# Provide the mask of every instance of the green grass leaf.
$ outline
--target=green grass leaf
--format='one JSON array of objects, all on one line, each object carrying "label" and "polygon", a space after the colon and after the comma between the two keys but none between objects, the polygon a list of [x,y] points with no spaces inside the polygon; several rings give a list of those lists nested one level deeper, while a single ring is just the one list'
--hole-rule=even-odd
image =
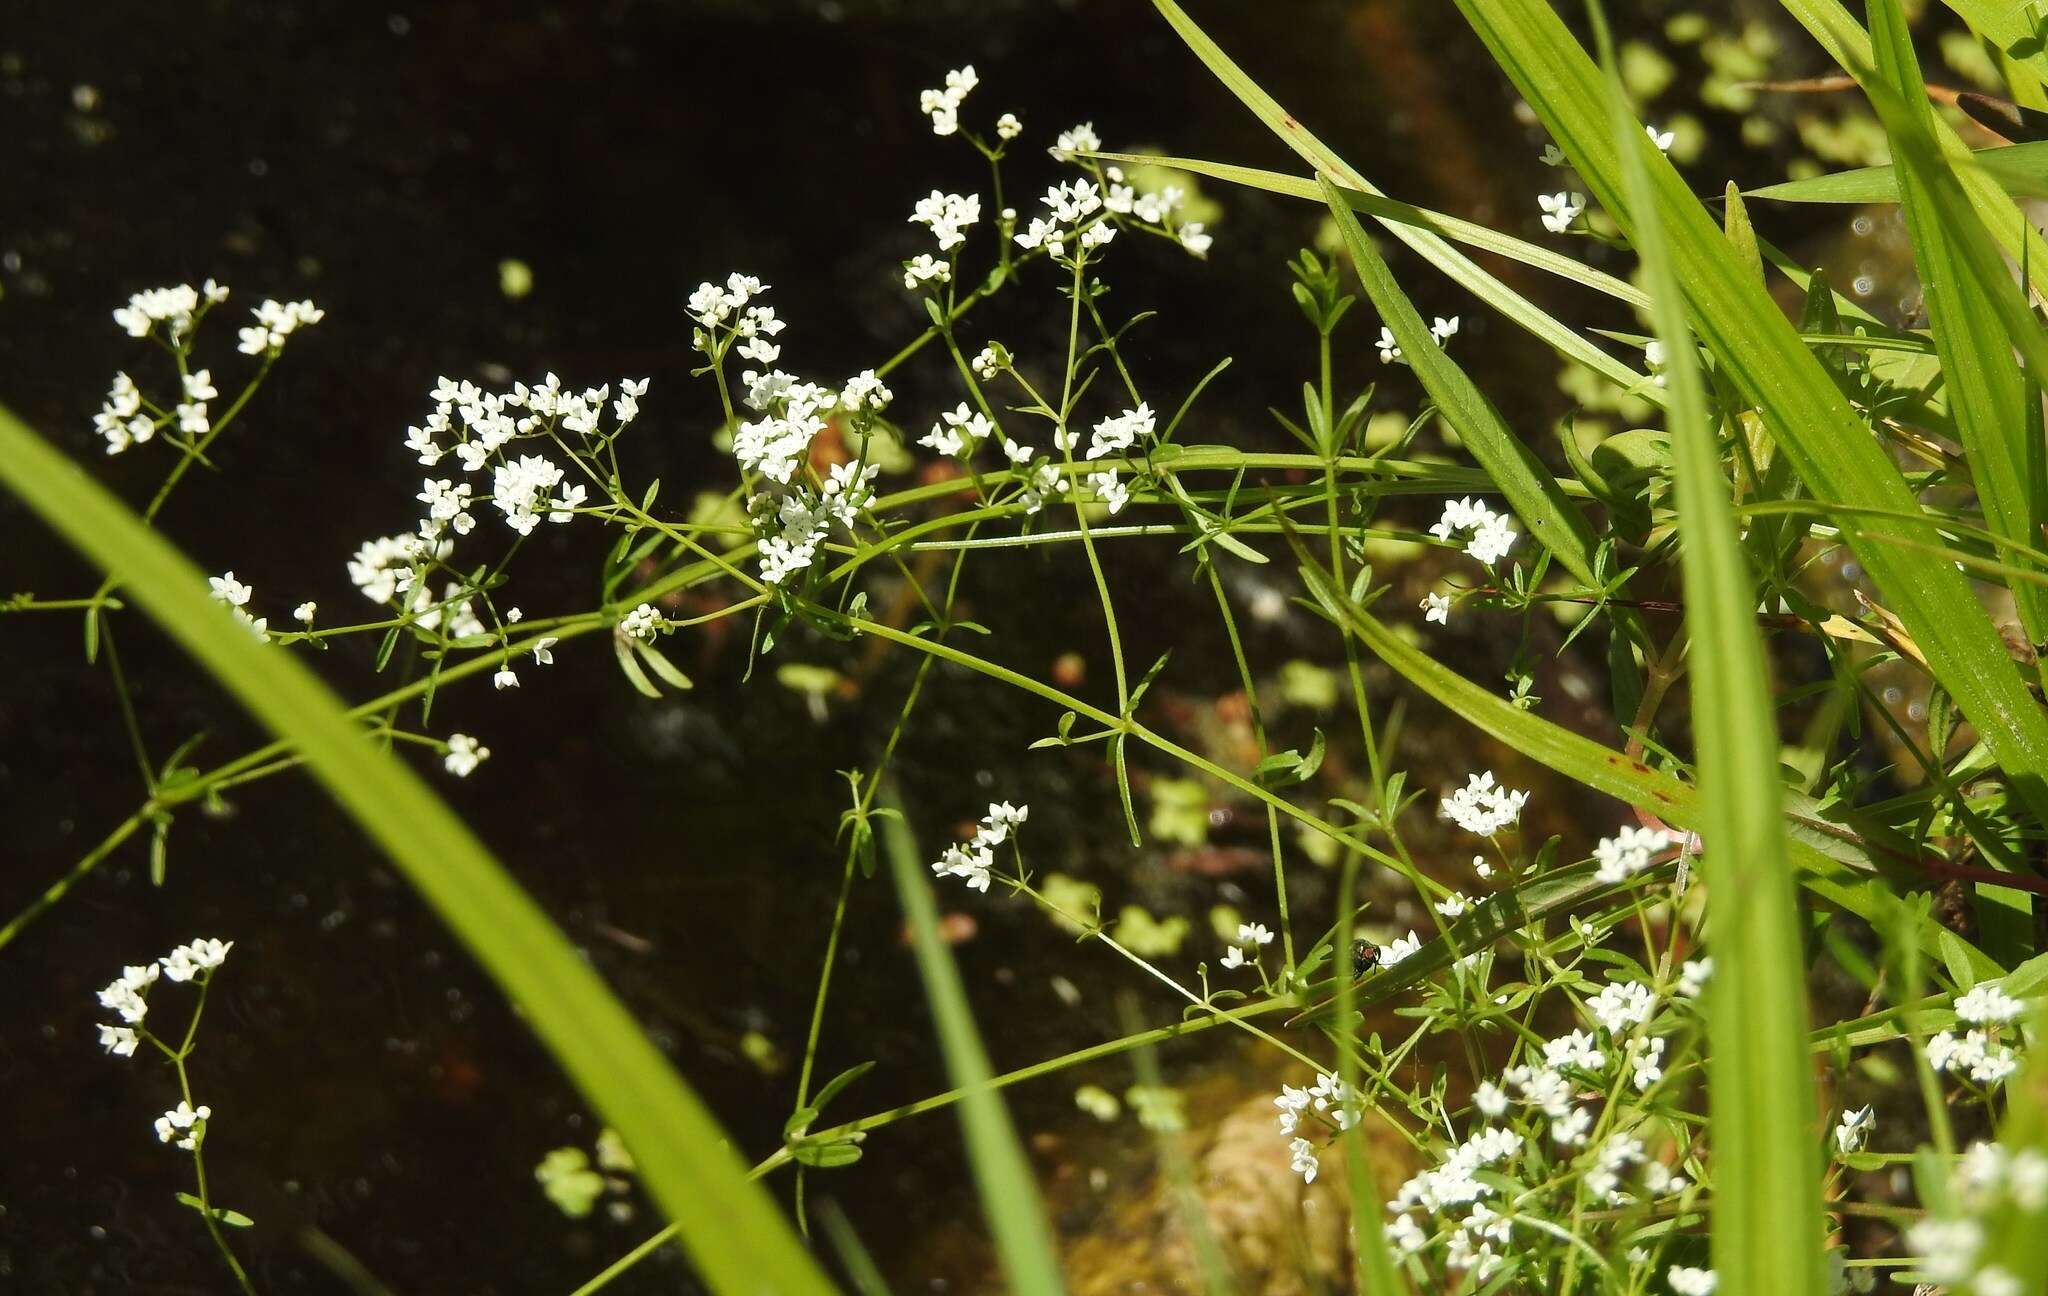
[{"label": "green grass leaf", "polygon": [[450,809],[407,765],[374,745],[331,693],[291,652],[261,643],[208,596],[205,575],[134,516],[121,502],[0,407],[0,481],[86,557],[118,579],[126,592],[266,727],[295,745],[314,775],[415,886],[505,992],[605,1122],[625,1138],[654,1201],[677,1224],[683,1243],[709,1287],[721,1293],[826,1293],[833,1290],[766,1192],[746,1179],[746,1169],[712,1117],[574,947]]},{"label": "green grass leaf", "polygon": [[1595,538],[1584,514],[1565,497],[1556,480],[1463,371],[1436,342],[1427,323],[1403,291],[1334,183],[1322,176],[1320,186],[1365,291],[1443,418],[1457,431],[1466,449],[1478,460],[1537,542],[1554,554],[1565,568],[1588,585],[1601,585],[1594,568]]},{"label": "green grass leaf", "polygon": [[1813,1131],[1816,1121],[1808,1033],[1802,922],[1782,828],[1783,790],[1777,775],[1779,752],[1761,638],[1755,621],[1756,583],[1746,561],[1717,437],[1709,423],[1706,389],[1666,244],[1661,214],[1650,193],[1650,157],[1662,158],[1625,102],[1603,19],[1595,9],[1595,28],[1603,46],[1612,140],[1631,208],[1641,214],[1633,232],[1652,306],[1648,314],[1666,353],[1667,427],[1671,435],[1690,664],[1710,949],[1721,952],[1707,995],[1709,1097],[1714,1183],[1711,1217],[1713,1267],[1730,1296],[1813,1296],[1823,1290],[1821,1172]]},{"label": "green grass leaf", "polygon": [[[1466,257],[1435,233],[1397,221],[1382,221],[1392,234],[1466,290],[1565,357],[1586,365],[1624,388],[1641,388],[1639,395],[1656,404],[1662,395],[1638,373],[1540,309]],[[1152,0],[1156,8],[1212,73],[1316,172],[1330,176],[1344,187],[1379,198],[1384,194],[1322,142],[1247,75],[1193,22],[1174,0]]]},{"label": "green grass leaf", "polygon": [[[1897,203],[1901,199],[1895,167],[1888,165],[1852,169],[1745,190],[1746,196],[1786,202],[1848,204]],[[1973,151],[1968,163],[1993,178],[2007,194],[2017,197],[2048,197],[2048,140]]]},{"label": "green grass leaf", "polygon": [[[1831,502],[1916,513],[1919,504],[1898,470],[1759,282],[1742,271],[1724,236],[1675,169],[1662,158],[1650,162],[1651,200],[1669,237],[1674,275],[1683,289],[1691,325],[1745,399],[1756,405],[1773,437],[1816,497]],[[1908,545],[1939,543],[1931,526],[1869,517],[1842,525],[1842,534],[1943,683],[2007,771],[2034,818],[2048,823],[2048,723],[1965,578],[1953,565]],[[1604,112],[1599,73],[1548,5],[1536,0],[1457,0],[1460,8],[1608,212],[1631,234],[1641,224],[1623,192],[1617,154]]]},{"label": "green grass leaf", "polygon": [[[1056,1296],[1064,1290],[1057,1255],[1029,1164],[1000,1095],[992,1085],[993,1071],[977,1030],[956,963],[938,933],[938,911],[918,849],[901,812],[884,817],[880,836],[914,940],[917,961],[951,1079],[961,1092],[959,1117],[975,1179],[1010,1291],[1028,1296]],[[894,795],[885,790],[881,803],[894,808]]]}]

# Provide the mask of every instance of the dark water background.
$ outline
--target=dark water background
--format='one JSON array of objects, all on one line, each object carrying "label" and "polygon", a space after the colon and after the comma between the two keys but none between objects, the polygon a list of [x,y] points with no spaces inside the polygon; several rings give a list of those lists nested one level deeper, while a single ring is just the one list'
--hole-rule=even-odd
[{"label": "dark water background", "polygon": [[[634,477],[662,476],[666,501],[731,482],[730,461],[707,446],[713,398],[690,380],[683,296],[733,267],[764,276],[789,327],[782,366],[830,381],[886,357],[923,319],[892,266],[928,243],[903,217],[929,188],[982,187],[981,160],[928,132],[915,95],[961,61],[980,69],[971,120],[1017,110],[1033,144],[1084,118],[1108,141],[1286,168],[1291,161],[1141,3],[756,3],[79,5],[13,0],[0,39],[0,398],[135,501],[146,499],[168,456],[102,457],[89,418],[115,368],[157,375],[107,314],[138,288],[215,276],[234,287],[233,317],[265,296],[314,298],[329,318],[297,340],[219,454],[224,474],[194,473],[161,524],[206,569],[237,571],[275,621],[311,597],[328,623],[362,609],[342,565],[360,539],[406,529],[419,470],[399,443],[437,374],[557,372],[576,386],[650,374],[654,386],[624,447]],[[179,816],[166,888],[152,891],[139,838],[0,956],[0,1291],[207,1293],[226,1286],[196,1222],[172,1201],[189,1168],[148,1130],[174,1090],[158,1066],[107,1060],[93,1044],[94,991],[118,970],[201,933],[236,940],[195,1062],[218,1198],[261,1222],[243,1247],[263,1291],[343,1291],[298,1241],[315,1224],[400,1292],[567,1292],[652,1226],[563,1220],[530,1177],[544,1151],[597,1133],[545,1054],[374,849],[305,781],[288,776],[236,791],[229,819]],[[470,782],[435,781],[595,961],[753,1158],[778,1144],[838,875],[839,769],[872,763],[911,664],[803,641],[791,657],[849,668],[861,686],[818,724],[798,697],[763,681],[741,691],[744,637],[685,633],[673,646],[698,690],[656,705],[629,691],[587,641],[514,693],[451,690],[431,726],[480,734],[497,754]],[[1322,134],[1393,193],[1532,234],[1540,138],[1512,123],[1510,95],[1445,3],[1202,4],[1211,32]],[[1264,406],[1289,405],[1313,358],[1281,265],[1315,228],[1305,206],[1210,187],[1228,209],[1207,265],[1133,237],[1112,249],[1113,308],[1162,312],[1128,350],[1159,406],[1227,353],[1237,364],[1204,402],[1196,440],[1279,445]],[[1022,757],[1057,717],[1035,702],[939,671],[898,766],[928,842],[994,796],[1030,800],[1037,861],[1198,925],[1219,887],[1119,845],[1114,794],[1091,755]],[[70,614],[0,619],[0,911],[14,913],[141,798],[105,671],[84,665]],[[879,1060],[837,1114],[849,1117],[929,1093],[941,1073],[891,895],[878,883],[858,889],[819,1073]],[[1107,992],[1062,1006],[1047,979],[1101,968],[1021,907],[970,903],[981,933],[959,950],[999,1067],[1120,1034]],[[858,1169],[813,1183],[839,1200],[903,1289],[924,1285],[910,1258],[920,1236],[974,1220],[950,1116],[884,1131]],[[1098,614],[1068,554],[980,563],[965,595],[1002,659],[1039,674],[1070,649],[1097,668],[1084,693],[1107,688]],[[1176,648],[1162,703],[1192,717],[1235,684],[1205,595],[1164,548],[1119,554],[1117,593],[1137,663]],[[216,688],[132,615],[115,628],[155,758],[200,729],[213,765],[261,740]],[[1561,410],[1551,358],[1490,321],[1429,273],[1410,276],[1424,308],[1466,316],[1458,347],[1534,436]],[[536,616],[591,606],[603,539],[584,526],[545,530],[516,567],[511,599]],[[84,595],[96,580],[12,501],[0,500],[0,592]],[[1054,340],[1050,286],[1037,282],[967,329],[1023,349]],[[1070,1122],[1074,1082],[1128,1083],[1119,1065],[1012,1091],[1027,1131]],[[1512,646],[1477,627],[1444,637],[1466,670],[1496,679]],[[375,691],[366,644],[347,644],[317,663],[350,696]],[[1268,665],[1329,641],[1287,621],[1254,636],[1253,658]],[[903,411],[956,399],[935,365],[892,379]],[[1413,756],[1452,769],[1472,756],[1419,709]],[[1361,312],[1340,355],[1347,387],[1379,375]],[[1508,279],[1586,322],[1626,323],[1508,266]],[[1060,173],[1028,148],[1009,169],[1018,207]],[[688,1285],[672,1256],[616,1284],[622,1294]],[[507,302],[495,267],[514,256],[534,269],[533,295]],[[226,320],[207,330],[216,375],[243,373]],[[774,1042],[787,1066],[770,1076],[739,1050],[749,1030]],[[1752,161],[1711,153],[1700,174],[1742,176]],[[1242,878],[1247,912],[1269,914],[1270,884]],[[1406,373],[1393,374],[1382,407],[1414,408]],[[1212,1059],[1231,1047],[1214,1036],[1172,1060]]]}]

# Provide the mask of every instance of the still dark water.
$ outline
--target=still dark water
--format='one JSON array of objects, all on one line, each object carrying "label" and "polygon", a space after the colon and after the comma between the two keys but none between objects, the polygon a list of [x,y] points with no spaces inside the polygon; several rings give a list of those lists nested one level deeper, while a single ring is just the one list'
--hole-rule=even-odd
[{"label": "still dark water", "polygon": [[[0,398],[134,500],[147,499],[165,456],[102,457],[89,421],[111,372],[150,363],[107,316],[135,289],[214,276],[234,287],[233,315],[265,296],[314,298],[329,318],[295,342],[209,474],[195,473],[161,523],[203,566],[249,580],[274,617],[308,597],[331,619],[360,607],[342,563],[360,539],[406,529],[419,470],[399,444],[437,374],[654,380],[625,452],[673,500],[730,483],[730,461],[708,447],[713,398],[690,381],[683,296],[734,267],[762,275],[789,326],[784,366],[830,379],[888,356],[923,320],[892,267],[927,242],[904,218],[924,191],[982,186],[980,159],[927,130],[915,95],[961,61],[982,73],[970,113],[1019,112],[1033,143],[1086,118],[1107,141],[1283,167],[1290,162],[1139,0],[1080,3],[593,3],[589,5],[214,3],[85,6],[14,0],[0,42]],[[226,1285],[195,1221],[171,1200],[188,1170],[148,1129],[173,1090],[159,1067],[107,1060],[93,1044],[94,991],[119,969],[201,934],[236,940],[194,1067],[217,1121],[208,1148],[218,1198],[260,1221],[242,1248],[263,1291],[345,1291],[302,1240],[316,1226],[399,1292],[567,1292],[653,1226],[562,1219],[530,1175],[545,1150],[595,1137],[575,1095],[489,984],[334,807],[289,775],[236,791],[229,817],[179,816],[166,887],[152,890],[138,841],[0,955],[0,1291],[219,1292]],[[790,656],[848,669],[860,686],[816,721],[800,698],[763,681],[741,690],[744,636],[680,635],[673,649],[699,688],[656,705],[629,691],[589,643],[514,693],[451,691],[432,726],[480,734],[497,756],[469,783],[435,780],[618,989],[752,1158],[778,1144],[838,876],[839,769],[872,764],[908,679],[909,662],[803,641]],[[1197,7],[1222,43],[1388,190],[1525,231],[1542,174],[1503,88],[1445,4],[1304,2]],[[1206,265],[1129,238],[1110,260],[1117,310],[1162,312],[1129,350],[1145,381],[1173,398],[1223,354],[1237,363],[1204,403],[1199,440],[1278,444],[1265,405],[1289,405],[1313,358],[1281,266],[1314,232],[1310,209],[1212,187],[1227,209]],[[1030,800],[1036,864],[1095,880],[1109,897],[1193,917],[1231,889],[1120,846],[1113,791],[1091,756],[1023,756],[1057,718],[1040,705],[939,671],[898,762],[928,842],[993,796]],[[75,617],[0,619],[0,912],[15,912],[141,799],[106,674],[82,663]],[[970,904],[981,931],[959,951],[999,1068],[1117,1035],[1110,972],[1019,906]],[[852,1116],[930,1093],[941,1074],[891,894],[859,887],[818,1074],[877,1059],[836,1115]],[[857,1170],[820,1178],[903,1289],[923,1288],[917,1240],[973,1219],[950,1116],[882,1132]],[[1134,662],[1176,649],[1162,701],[1194,716],[1235,683],[1203,594],[1165,547],[1116,564]],[[1003,658],[1036,673],[1070,650],[1104,670],[1099,621],[1068,559],[986,562],[965,590],[966,612],[998,626]],[[261,739],[187,661],[131,615],[115,631],[155,756],[201,729],[213,765]],[[1501,388],[1529,393],[1532,430],[1559,412],[1552,365],[1425,274],[1414,277],[1424,308],[1467,316],[1461,343]],[[590,606],[602,544],[580,526],[541,536],[515,570],[516,601],[534,615]],[[0,593],[87,594],[95,579],[14,503],[0,499]],[[1073,1083],[1128,1084],[1119,1065],[1012,1092],[1026,1131],[1069,1120]],[[1053,336],[1043,286],[989,316],[989,333],[1022,350]],[[374,689],[366,645],[348,644],[318,665],[354,697]],[[893,380],[902,410],[956,399],[930,365]],[[1268,666],[1303,651],[1313,632],[1281,621],[1251,645]],[[622,1294],[688,1287],[672,1255],[616,1284]],[[1512,646],[1478,636],[1457,646],[1475,674],[1495,679]],[[1024,149],[1009,178],[1027,196],[1056,178],[1053,164]],[[1343,357],[1348,386],[1376,371],[1361,315]],[[497,289],[502,258],[532,266],[532,295],[510,302]],[[1271,889],[1253,872],[1237,902],[1265,914]],[[740,1047],[753,1031],[781,1054],[765,1068]],[[1053,972],[1083,983],[1077,1009],[1054,996]],[[215,323],[213,353],[234,373],[231,332]],[[1398,373],[1383,404],[1414,408]]]}]

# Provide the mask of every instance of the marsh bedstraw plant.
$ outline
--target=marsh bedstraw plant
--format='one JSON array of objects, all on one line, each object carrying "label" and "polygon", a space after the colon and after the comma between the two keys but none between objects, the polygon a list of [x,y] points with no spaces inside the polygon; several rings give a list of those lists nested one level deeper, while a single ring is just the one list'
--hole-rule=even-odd
[{"label": "marsh bedstraw plant", "polygon": [[[2039,896],[2026,780],[1971,734],[1948,647],[1882,605],[1896,586],[1836,599],[1816,576],[1845,546],[1893,543],[1877,519],[1928,492],[1930,525],[1904,540],[1999,595],[2045,581],[2038,534],[2000,537],[1963,487],[1981,467],[1939,444],[1957,425],[1905,389],[1892,357],[1937,351],[1926,333],[1887,326],[1806,274],[1798,366],[1820,349],[1868,439],[1914,464],[1890,503],[1827,496],[1822,469],[1742,367],[1700,305],[1700,341],[1567,327],[1465,260],[1440,233],[1642,306],[1642,292],[1558,254],[1584,237],[1627,251],[1634,222],[1611,210],[1620,149],[1664,175],[1673,135],[1638,123],[1614,137],[1600,108],[1528,91],[1560,138],[1541,157],[1565,177],[1532,201],[1520,235],[1487,231],[1387,201],[1239,73],[1167,0],[1157,1],[1187,40],[1316,170],[1315,180],[1107,151],[1089,123],[1056,133],[1046,158],[1013,156],[1028,132],[1014,113],[983,114],[973,67],[952,70],[915,105],[934,131],[986,160],[986,192],[904,194],[929,244],[883,274],[914,298],[929,326],[847,378],[804,371],[805,322],[783,319],[772,284],[735,269],[685,294],[694,366],[738,485],[686,509],[634,474],[635,444],[657,407],[647,376],[578,387],[551,374],[496,389],[441,376],[393,451],[392,532],[337,546],[360,616],[221,572],[208,592],[272,653],[359,648],[393,683],[354,712],[369,733],[465,779],[517,735],[447,733],[432,718],[438,691],[487,677],[496,690],[539,687],[600,640],[630,687],[651,696],[692,685],[663,646],[707,621],[741,619],[758,658],[863,639],[916,661],[893,724],[871,742],[872,769],[848,771],[839,883],[783,1144],[753,1167],[756,1177],[793,1165],[799,1218],[809,1174],[849,1171],[874,1133],[957,1100],[958,1092],[835,1125],[823,1117],[868,1064],[817,1085],[847,912],[869,898],[890,765],[937,667],[1031,695],[1056,717],[1036,759],[1104,762],[1133,845],[1142,839],[1132,768],[1184,768],[1265,817],[1271,890],[1210,961],[1134,949],[1089,901],[1036,879],[1025,863],[1026,804],[1001,801],[929,866],[959,904],[1027,903],[1077,937],[1074,979],[1129,975],[1169,989],[1185,1019],[996,1078],[1002,1087],[1176,1035],[1220,1027],[1247,1032],[1299,1068],[1275,1098],[1274,1158],[1365,1192],[1353,1151],[1367,1135],[1410,1171],[1354,1207],[1357,1261],[1423,1292],[1706,1293],[1717,1289],[1716,1221],[1761,1189],[1717,1176],[1716,1142],[1734,1110],[1775,1096],[1707,1091],[1715,995],[1757,950],[1725,945],[1698,770],[1674,687],[1720,646],[1690,638],[1676,578],[1688,533],[1669,436],[1628,431],[1588,450],[1566,426],[1557,471],[1479,394],[1451,354],[1468,321],[1530,330],[1621,391],[1658,405],[1701,397],[1750,567],[1735,578],[1737,610],[1822,665],[1775,704],[1804,727],[1783,788],[1809,940],[1800,971],[1862,997],[1814,1030],[1810,1050],[1833,1106],[1792,1136],[1827,1171],[1809,1232],[1843,1284],[1885,1270],[1985,1296],[2035,1290],[2002,1222],[2048,1210],[2048,1157],[2000,1137],[2047,964],[2014,924],[2013,894]],[[1106,279],[1138,238],[1211,255],[1203,174],[1329,204],[1349,264],[1303,251],[1287,280],[1315,347],[1298,409],[1275,410],[1286,453],[1206,441],[1198,399],[1224,363],[1187,391],[1165,391],[1124,344],[1147,316],[1114,314]],[[213,281],[136,293],[114,321],[169,357],[164,381],[117,374],[93,423],[109,454],[168,454],[151,522],[195,463],[230,472],[235,425],[287,345],[323,317],[311,302],[263,302],[230,356],[199,363],[207,318],[230,294]],[[1237,769],[1183,745],[1147,720],[1146,696],[1172,663],[1132,661],[1107,566],[1146,538],[1172,545],[1214,609],[1257,740],[1256,763]],[[1467,866],[1425,858],[1413,840],[1430,796],[1398,768],[1391,705],[1366,687],[1373,659],[1496,740],[1618,799],[1588,855],[1526,831],[1533,796],[1474,763],[1432,800]],[[145,790],[141,808],[0,932],[0,947],[146,828],[160,886],[176,815],[296,766],[287,743],[201,768],[192,742],[159,763],[135,720],[114,648],[118,582],[84,598],[14,597],[6,610],[84,612],[87,652],[113,674]],[[964,570],[1046,546],[1079,550],[1111,669],[1094,694],[1008,665],[999,634],[960,615]],[[101,993],[109,1052],[169,1059],[181,1091],[158,1136],[192,1157],[201,1217],[246,1290],[204,1175],[210,1107],[194,1103],[186,1065],[222,944],[203,940],[125,974]],[[1281,750],[1239,617],[1274,615],[1223,578],[1234,567],[1299,574],[1303,607],[1323,619],[1357,731]],[[1543,718],[1533,659],[1549,615],[1606,652],[1617,716],[1606,746]],[[565,525],[610,533],[597,607],[527,610],[516,593],[537,532]],[[1353,209],[1381,219],[1473,294],[1460,314],[1423,318],[1387,274]],[[1464,680],[1433,657],[1455,621],[1520,643],[1504,687]],[[1062,341],[1042,355],[987,335],[979,308],[1001,294],[1051,311]],[[198,993],[179,1044],[146,1025],[159,975]],[[1412,372],[1429,404],[1390,421],[1372,385],[1373,361]],[[1287,874],[1315,857],[1342,878],[1332,911],[1305,915]],[[1911,725],[1873,695],[1875,669],[1912,673],[1931,701]],[[599,1191],[578,1148],[541,1178],[587,1210]],[[1540,40],[1562,39],[1518,0],[1459,0]],[[1723,257],[1764,264],[1741,201],[1730,200]],[[1901,754],[1894,780],[1858,754],[1859,735],[1882,726]],[[1944,884],[1974,896],[1971,922],[1937,922],[1927,892]],[[584,1287],[593,1292],[676,1233],[672,1225]],[[1393,563],[1386,539],[1440,551],[1410,571]],[[1365,300],[1382,316],[1375,338],[1339,326]],[[1902,1070],[1918,1078],[1918,1108],[1877,1083]],[[1340,775],[1322,761],[1336,741],[1363,755]],[[946,396],[913,408],[889,384]],[[1039,196],[1011,205],[1024,167]]]}]

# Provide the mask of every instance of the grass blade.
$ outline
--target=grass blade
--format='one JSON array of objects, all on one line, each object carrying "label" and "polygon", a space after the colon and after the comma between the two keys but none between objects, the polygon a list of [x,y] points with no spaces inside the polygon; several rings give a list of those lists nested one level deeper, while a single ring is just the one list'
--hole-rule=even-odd
[{"label": "grass blade", "polygon": [[[1746,190],[1747,196],[1788,202],[1858,204],[1900,202],[1899,184],[1893,165],[1853,169]],[[1994,179],[2007,194],[2016,197],[2048,197],[2048,140],[1973,151],[1968,162]]]},{"label": "grass blade", "polygon": [[1319,186],[1370,301],[1400,345],[1403,354],[1441,414],[1488,473],[1532,535],[1576,577],[1589,585],[1601,585],[1594,568],[1595,539],[1584,515],[1566,499],[1554,476],[1507,426],[1505,420],[1431,335],[1429,326],[1400,287],[1335,184],[1322,175]]},{"label": "grass blade", "polygon": [[994,1075],[973,1019],[956,963],[937,931],[937,909],[918,849],[900,812],[884,816],[881,834],[899,896],[914,937],[918,965],[950,1075],[961,1094],[959,1118],[985,1214],[989,1220],[1010,1291],[1027,1296],[1056,1296],[1064,1290],[1057,1255],[1039,1199],[1032,1171],[999,1093],[989,1083]]},{"label": "grass blade", "polygon": [[675,1223],[699,1271],[715,1292],[827,1293],[833,1290],[770,1198],[746,1178],[746,1169],[708,1112],[571,944],[450,809],[409,767],[372,744],[322,683],[289,652],[260,643],[206,594],[206,577],[113,496],[4,409],[0,407],[0,481],[77,549],[121,583],[125,598],[140,606],[268,728],[294,744],[315,776],[416,887],[516,1005],[604,1121],[623,1136],[654,1199]]},{"label": "grass blade", "polygon": [[[1760,284],[1742,272],[1724,237],[1668,161],[1650,161],[1650,196],[1669,238],[1674,273],[1685,293],[1691,324],[1745,398],[1756,405],[1771,433],[1816,497],[1825,501],[1917,513],[1919,503],[1899,472]],[[1883,536],[1923,545],[1939,542],[1929,525],[1866,518],[1842,521],[1841,532],[1923,652],[1931,668],[2011,776],[2018,795],[2037,820],[2048,822],[2048,723],[1966,580],[1951,564]],[[1548,5],[1536,0],[1457,0],[1460,8],[1603,205],[1631,234],[1639,224],[1620,183],[1617,151],[1606,121],[1599,73]]]},{"label": "grass blade", "polygon": [[1625,102],[1604,21],[1594,9],[1607,74],[1612,136],[1632,209],[1640,213],[1634,238],[1653,305],[1648,314],[1667,356],[1667,423],[1673,451],[1687,632],[1693,645],[1691,676],[1711,948],[1727,951],[1707,992],[1709,1096],[1713,1163],[1712,1254],[1721,1289],[1735,1296],[1813,1296],[1822,1291],[1821,1188],[1802,955],[1803,929],[1781,823],[1783,792],[1777,773],[1779,753],[1762,643],[1755,621],[1756,586],[1744,554],[1719,446],[1709,422],[1705,387],[1650,186],[1648,156],[1657,153]]},{"label": "grass blade", "polygon": [[[1638,373],[1535,306],[1431,232],[1392,220],[1383,222],[1393,235],[1483,302],[1557,351],[1560,355],[1587,366],[1626,389],[1636,389],[1644,399],[1660,404],[1663,394]],[[1193,22],[1174,0],[1152,0],[1156,8],[1212,73],[1318,173],[1329,175],[1344,186],[1372,196],[1385,196],[1266,93]]]}]

